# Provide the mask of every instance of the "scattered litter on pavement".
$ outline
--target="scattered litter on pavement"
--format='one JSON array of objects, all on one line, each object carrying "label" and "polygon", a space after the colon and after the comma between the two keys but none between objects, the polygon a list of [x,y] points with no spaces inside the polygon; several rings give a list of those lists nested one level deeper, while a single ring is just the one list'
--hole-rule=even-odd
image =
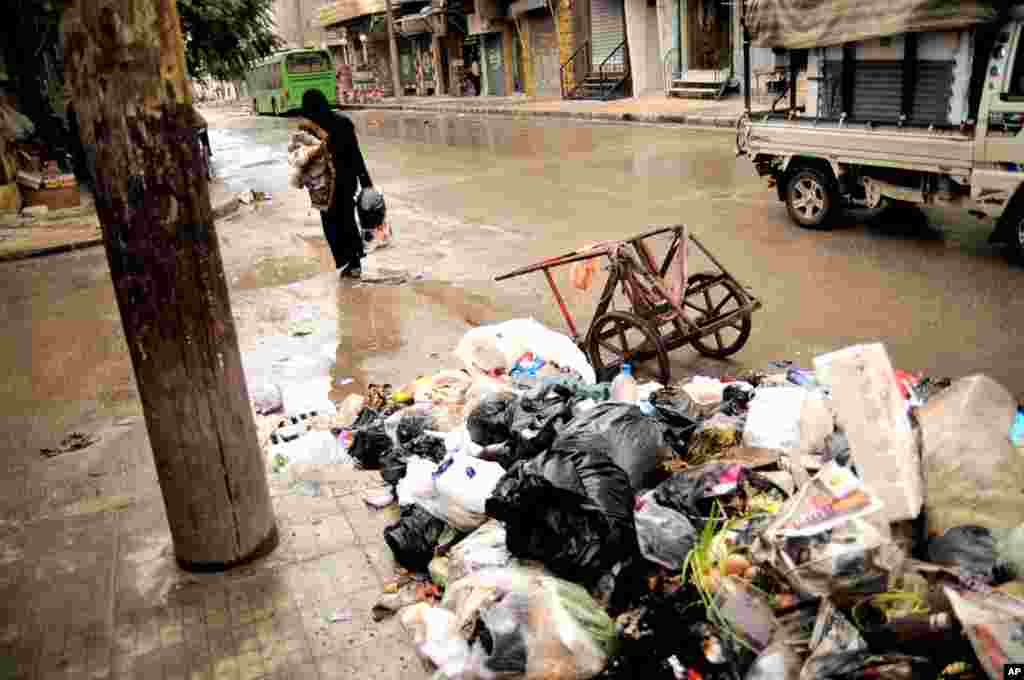
[{"label": "scattered litter on pavement", "polygon": [[[1005,389],[982,375],[947,382],[896,370],[882,345],[858,345],[817,357],[811,370],[787,361],[736,376],[696,377],[682,384],[638,384],[634,401],[610,402],[610,389],[571,340],[528,319],[469,330],[454,352],[464,369],[423,375],[405,385],[371,384],[363,395],[351,395],[333,413],[331,440],[353,465],[377,472],[387,487],[363,495],[367,510],[397,513],[383,535],[402,574],[386,585],[371,614],[376,622],[400,613],[421,657],[450,680],[504,677],[553,680],[756,680],[1001,678],[1002,664],[1024,656],[1024,485],[1024,461],[1019,452],[1022,412]],[[268,457],[296,462],[279,451],[318,434],[298,419],[267,449]]]},{"label": "scattered litter on pavement", "polygon": [[56,448],[44,448],[40,450],[41,454],[45,457],[50,458],[63,454],[82,450],[91,446],[99,441],[99,437],[95,435],[78,432],[72,432],[64,438]]},{"label": "scattered litter on pavement", "polygon": [[250,396],[257,414],[264,415],[279,412],[283,409],[283,396],[281,388],[275,384],[264,384],[254,387]]},{"label": "scattered litter on pavement", "polygon": [[384,493],[381,493],[370,496],[364,496],[363,500],[367,506],[375,510],[380,510],[389,506],[395,503],[397,499],[396,495],[390,490]]},{"label": "scattered litter on pavement", "polygon": [[292,484],[291,488],[299,494],[302,495],[312,497],[319,497],[321,494],[321,484],[319,481],[311,480],[301,480]]},{"label": "scattered litter on pavement", "polygon": [[353,613],[351,610],[343,609],[337,609],[329,612],[325,617],[328,623],[348,622],[353,620]]},{"label": "scattered litter on pavement", "polygon": [[316,326],[315,322],[308,320],[293,322],[289,327],[289,334],[295,337],[300,337],[310,335],[316,332]]}]

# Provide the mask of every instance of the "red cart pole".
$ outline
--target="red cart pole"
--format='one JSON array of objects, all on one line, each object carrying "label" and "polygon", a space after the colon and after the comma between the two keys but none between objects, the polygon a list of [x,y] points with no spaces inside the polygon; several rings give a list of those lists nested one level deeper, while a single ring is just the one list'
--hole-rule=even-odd
[{"label": "red cart pole", "polygon": [[561,312],[572,333],[573,342],[578,342],[578,331],[569,313],[564,300],[554,281],[549,268],[545,268],[544,273],[550,287],[558,303]]}]

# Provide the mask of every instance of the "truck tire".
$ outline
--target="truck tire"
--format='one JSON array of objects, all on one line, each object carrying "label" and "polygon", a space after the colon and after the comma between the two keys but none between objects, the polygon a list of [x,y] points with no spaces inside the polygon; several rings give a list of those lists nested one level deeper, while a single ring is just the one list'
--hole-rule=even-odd
[{"label": "truck tire", "polygon": [[807,229],[824,230],[832,228],[831,220],[839,205],[839,198],[835,183],[820,170],[810,167],[801,167],[789,174],[785,192],[785,201],[790,217],[797,225]]},{"label": "truck tire", "polygon": [[1008,245],[1007,255],[1010,260],[1016,264],[1024,266],[1024,201],[1017,201],[1017,206],[1006,215],[1007,223],[1005,226],[1005,234]]}]

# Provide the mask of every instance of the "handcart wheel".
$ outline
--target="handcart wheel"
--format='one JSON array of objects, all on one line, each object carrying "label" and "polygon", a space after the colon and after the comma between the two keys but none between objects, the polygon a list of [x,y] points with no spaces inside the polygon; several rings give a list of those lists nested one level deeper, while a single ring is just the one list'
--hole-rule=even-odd
[{"label": "handcart wheel", "polygon": [[[700,273],[690,276],[684,300],[687,308],[698,312],[698,317],[693,321],[698,327],[707,325],[746,306],[749,300],[742,288],[728,278],[722,279],[699,293],[691,292],[697,287],[718,277],[708,273]],[[737,352],[746,344],[752,329],[751,314],[748,313],[726,326],[716,331],[692,340],[691,344],[702,355],[714,358],[723,359]]]},{"label": "handcart wheel", "polygon": [[605,314],[595,320],[588,333],[586,344],[589,355],[599,380],[610,380],[620,370],[623,363],[637,363],[657,359],[658,365],[657,379],[663,384],[669,384],[670,370],[668,356],[660,337],[651,325],[641,317],[625,312],[613,311]]}]

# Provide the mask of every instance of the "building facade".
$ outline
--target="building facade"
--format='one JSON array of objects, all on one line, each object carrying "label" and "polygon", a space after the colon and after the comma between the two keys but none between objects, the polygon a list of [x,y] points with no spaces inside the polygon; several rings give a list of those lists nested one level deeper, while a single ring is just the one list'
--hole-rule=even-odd
[{"label": "building facade", "polygon": [[[473,51],[472,44],[467,45],[469,36],[467,11],[462,0],[393,0],[394,25],[399,62],[398,66],[401,95],[461,95],[467,93],[467,71]],[[341,72],[339,89],[349,86],[346,72],[351,72],[351,89],[346,93],[358,96],[360,92],[371,91],[387,97],[394,94],[387,29],[386,2],[382,0],[340,0],[322,6],[318,15],[318,24],[326,33],[324,44],[331,49]]]},{"label": "building facade", "polygon": [[284,48],[294,48],[318,46],[324,41],[324,33],[317,20],[319,9],[323,4],[323,0],[274,0],[273,12],[276,31],[277,36],[285,43]]}]

